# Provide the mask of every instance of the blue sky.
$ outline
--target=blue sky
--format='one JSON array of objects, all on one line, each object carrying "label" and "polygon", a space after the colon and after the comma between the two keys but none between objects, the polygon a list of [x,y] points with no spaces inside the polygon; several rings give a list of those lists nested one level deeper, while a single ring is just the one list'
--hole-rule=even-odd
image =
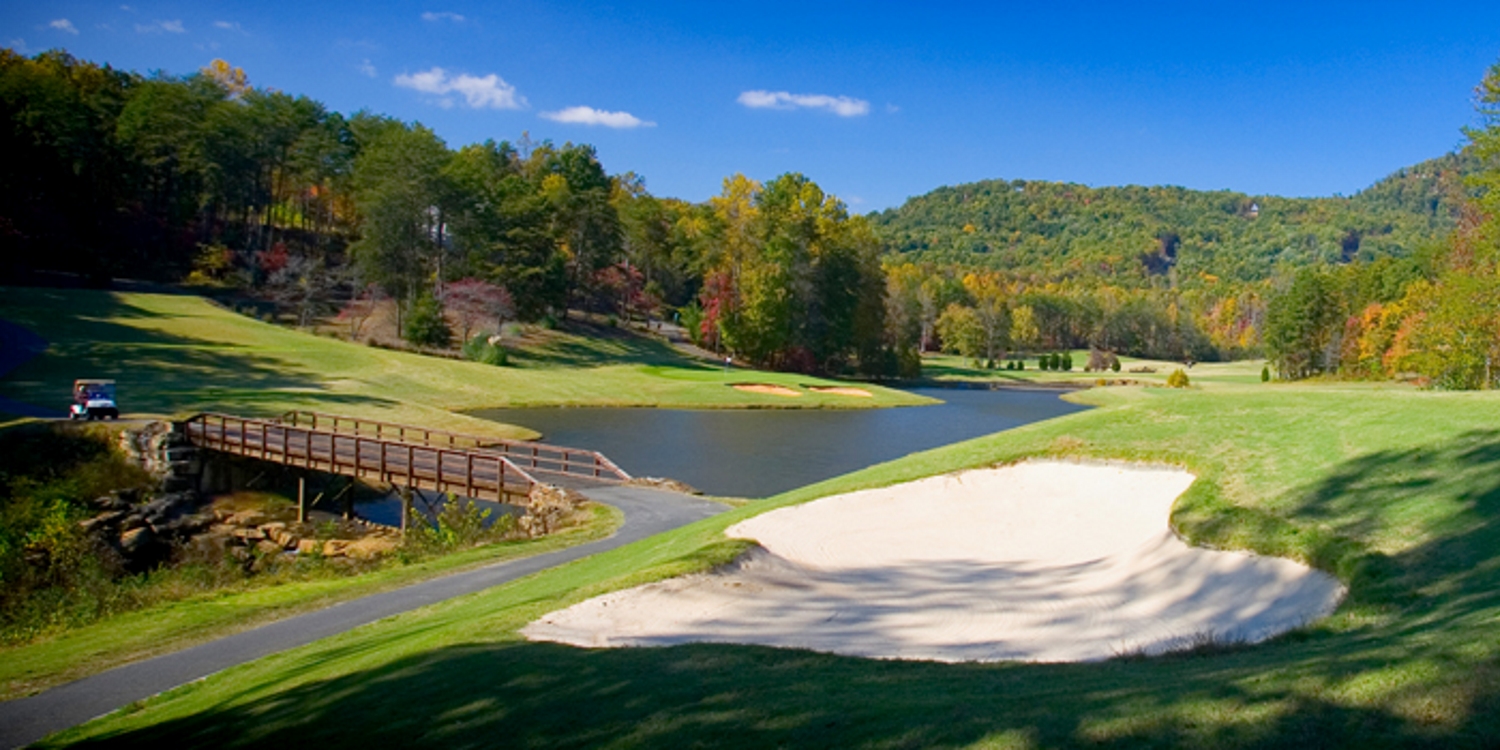
[{"label": "blue sky", "polygon": [[1254,3],[1179,4],[806,2],[798,4],[511,2],[50,2],[0,3],[0,43],[31,54],[59,46],[80,57],[134,70],[187,74],[219,56],[246,70],[252,84],[310,96],[343,113],[363,108],[430,126],[453,147],[489,138],[511,141],[527,130],[533,139],[592,143],[610,172],[636,171],[654,194],[703,201],[736,171],[764,181],[789,170],[802,172],[861,212],[891,207],[939,186],[990,178],[1060,180],[1096,185],[1159,184],[1295,196],[1350,194],[1400,167],[1439,155],[1462,144],[1461,127],[1472,124],[1471,89],[1500,55],[1500,4]]}]

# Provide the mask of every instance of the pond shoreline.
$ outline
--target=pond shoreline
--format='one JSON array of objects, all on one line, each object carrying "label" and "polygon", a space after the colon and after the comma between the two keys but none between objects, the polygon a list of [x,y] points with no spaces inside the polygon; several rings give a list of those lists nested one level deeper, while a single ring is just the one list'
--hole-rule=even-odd
[{"label": "pond shoreline", "polygon": [[896,458],[1083,410],[1088,407],[1062,399],[1076,388],[1036,387],[991,387],[987,384],[956,383],[944,388],[917,388],[908,392],[936,400],[925,409],[688,409],[643,407],[531,408],[470,411],[471,416],[521,426],[544,435],[547,442],[600,451],[633,475],[671,477],[715,496],[767,497]]}]

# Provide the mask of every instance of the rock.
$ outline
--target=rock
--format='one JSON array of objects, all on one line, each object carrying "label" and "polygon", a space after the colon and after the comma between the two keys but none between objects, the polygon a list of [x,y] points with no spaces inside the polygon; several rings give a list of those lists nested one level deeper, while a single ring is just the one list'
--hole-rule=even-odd
[{"label": "rock", "polygon": [[354,541],[348,544],[344,551],[345,555],[352,558],[364,560],[372,559],[395,551],[399,545],[398,541],[389,537],[371,535]]},{"label": "rock", "polygon": [[528,499],[527,512],[518,519],[518,528],[531,537],[538,537],[552,532],[561,527],[586,500],[583,496],[571,490],[551,485],[537,484],[532,490]]},{"label": "rock", "polygon": [[323,547],[318,541],[310,539],[302,539],[296,542],[296,551],[300,554],[306,555],[321,552]]},{"label": "rock", "polygon": [[268,516],[262,511],[252,509],[235,513],[225,520],[229,523],[240,526],[257,526],[268,521]]},{"label": "rock", "polygon": [[115,493],[96,498],[89,503],[100,510],[108,510],[112,511],[125,510],[130,507],[130,503]]},{"label": "rock", "polygon": [[265,535],[259,528],[232,527],[231,536],[250,542],[260,541],[265,539]]},{"label": "rock", "polygon": [[347,548],[351,543],[347,540],[328,540],[323,547],[323,555],[326,557],[336,557],[343,556]]},{"label": "rock", "polygon": [[283,550],[282,546],[272,541],[267,540],[263,540],[256,543],[255,547],[256,551],[262,555],[271,555],[280,554]]},{"label": "rock", "polygon": [[133,556],[139,554],[154,543],[157,539],[156,534],[148,527],[143,527],[124,532],[118,540],[119,547],[126,556]]},{"label": "rock", "polygon": [[94,517],[80,522],[80,527],[86,532],[92,531],[97,528],[114,524],[126,517],[127,513],[123,510],[114,510],[102,513]]}]

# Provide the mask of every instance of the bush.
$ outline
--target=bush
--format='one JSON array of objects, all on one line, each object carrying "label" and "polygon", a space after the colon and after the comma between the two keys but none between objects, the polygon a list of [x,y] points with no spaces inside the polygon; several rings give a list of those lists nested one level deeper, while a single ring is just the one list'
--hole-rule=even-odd
[{"label": "bush", "polygon": [[1121,365],[1117,357],[1111,360],[1110,369],[1114,372],[1118,373],[1121,369]]},{"label": "bush", "polygon": [[1179,367],[1168,376],[1166,383],[1169,387],[1176,388],[1187,388],[1190,384],[1190,380],[1186,372]]},{"label": "bush", "polygon": [[423,296],[414,303],[405,322],[403,337],[413,345],[437,348],[446,348],[451,344],[452,333],[444,316],[441,303],[430,296]]},{"label": "bush", "polygon": [[462,352],[465,359],[472,361],[495,366],[505,366],[508,362],[508,351],[502,344],[491,343],[489,336],[481,334],[476,336],[465,342],[462,348]]},{"label": "bush", "polygon": [[506,514],[501,515],[490,522],[494,511],[481,508],[471,500],[450,496],[443,502],[434,519],[429,520],[424,514],[414,514],[415,529],[409,534],[405,543],[411,551],[426,552],[445,551],[505,539],[514,534],[517,524],[516,517]]},{"label": "bush", "polygon": [[1060,365],[1060,369],[1063,371],[1071,371],[1073,366],[1073,361],[1070,353],[1063,353],[1061,356]]},{"label": "bush", "polygon": [[704,311],[696,301],[679,309],[679,317],[680,323],[687,333],[691,342],[695,345],[702,346],[703,342],[702,324],[704,319]]},{"label": "bush", "polygon": [[1270,372],[1268,366],[1263,366],[1260,377],[1260,381],[1264,383],[1270,381]]}]

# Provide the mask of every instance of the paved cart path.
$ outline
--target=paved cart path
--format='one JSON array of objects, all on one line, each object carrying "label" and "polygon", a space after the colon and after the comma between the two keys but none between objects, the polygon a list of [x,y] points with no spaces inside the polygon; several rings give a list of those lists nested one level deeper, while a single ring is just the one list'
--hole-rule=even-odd
[{"label": "paved cart path", "polygon": [[569,548],[453,574],[297,616],[180,651],[129,664],[28,697],[0,704],[0,749],[23,746],[126,705],[239,664],[316,641],[386,617],[503,584],[546,569],[618,547],[723,512],[726,506],[687,495],[638,487],[614,485],[579,489],[591,499],[619,508],[626,517],[622,526],[612,537]]}]

